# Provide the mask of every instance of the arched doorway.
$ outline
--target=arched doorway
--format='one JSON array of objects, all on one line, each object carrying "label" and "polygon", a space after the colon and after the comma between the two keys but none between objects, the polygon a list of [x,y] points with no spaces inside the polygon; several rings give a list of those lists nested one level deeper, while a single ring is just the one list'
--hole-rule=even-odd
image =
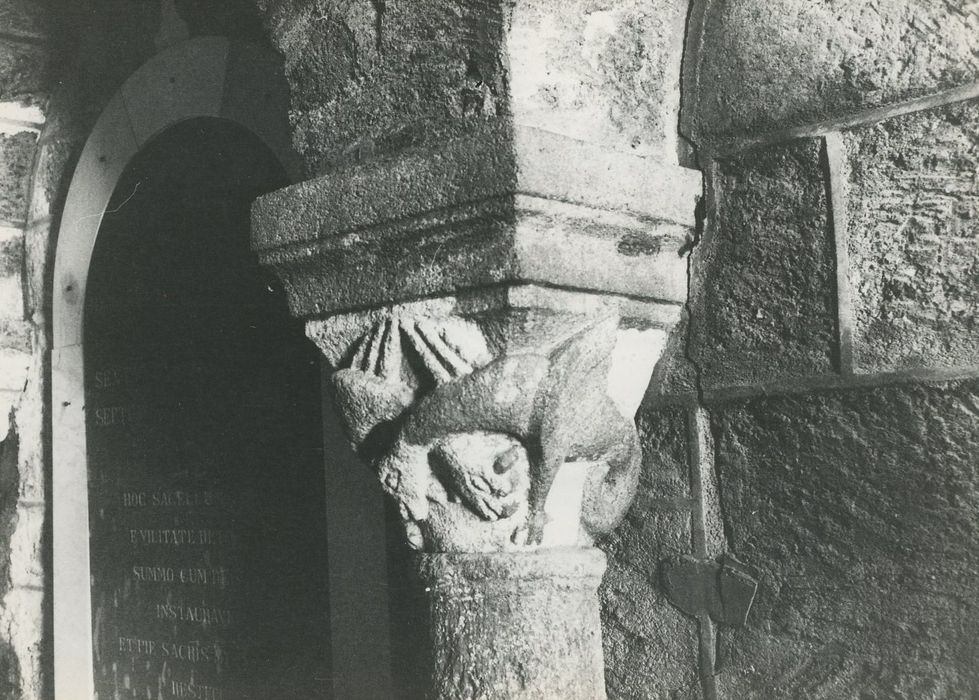
[{"label": "arched doorway", "polygon": [[97,698],[133,697],[266,699],[280,697],[326,698],[329,694],[329,626],[318,355],[288,311],[284,294],[261,269],[248,247],[249,206],[255,197],[287,184],[285,173],[267,147],[243,128],[223,120],[203,118],[183,122],[162,132],[141,150],[120,179],[101,224],[89,274],[84,330],[95,688]]},{"label": "arched doorway", "polygon": [[[275,285],[248,266],[247,205],[250,197],[298,178],[287,123],[288,93],[279,59],[257,49],[213,37],[190,40],[157,55],[131,77],[104,110],[80,155],[62,216],[54,269],[52,379],[55,694],[60,700],[87,699],[118,682],[142,698],[152,682],[171,682],[167,693],[153,697],[209,697],[204,670],[192,667],[204,654],[187,642],[219,642],[223,670],[238,668],[232,679],[213,670],[225,698],[305,697],[323,686],[389,688],[388,615],[381,501],[372,479],[358,470],[327,410],[319,439],[330,446],[314,480],[295,453],[311,447],[306,431],[316,420],[316,407],[293,414],[288,406],[261,406],[269,397],[289,404],[300,394],[319,392],[319,378],[305,373],[314,354],[267,285]],[[223,550],[227,565],[256,582],[236,598],[229,577],[222,595],[180,598],[180,587],[165,589],[152,577],[202,577],[211,569],[217,582],[222,564],[216,551],[204,556],[201,537]],[[331,570],[325,578],[315,555],[317,497],[322,494],[324,466]],[[157,424],[134,439],[95,437],[99,429],[139,418],[138,402]],[[132,307],[133,299],[125,299],[127,284],[150,294],[192,294],[186,305]],[[152,187],[153,175],[169,168],[186,194]],[[160,350],[171,362],[128,371],[131,359]],[[195,543],[200,566],[168,549],[168,539]],[[217,625],[235,619],[224,614],[230,606],[251,616],[236,631],[230,622],[221,641]],[[227,240],[213,249],[203,243],[220,232],[226,214],[236,221]],[[224,301],[195,320],[182,308],[200,309],[218,297]],[[185,665],[153,666],[154,653],[177,657]],[[148,637],[132,632],[138,624],[161,623]],[[200,614],[210,616],[209,628],[189,633]],[[208,479],[226,490],[223,506],[208,487]],[[173,221],[172,230],[146,228],[146,222]],[[304,499],[304,507],[284,508],[290,495]],[[324,651],[324,634],[333,631],[332,655]],[[126,381],[141,401],[127,401]],[[98,524],[110,511],[113,530]],[[261,342],[292,339],[277,349]],[[128,678],[119,673],[120,663],[132,667]],[[141,675],[134,672],[133,659],[142,659]],[[266,578],[253,577],[260,561]],[[274,683],[289,683],[287,694]],[[261,504],[262,493],[276,502]]]}]

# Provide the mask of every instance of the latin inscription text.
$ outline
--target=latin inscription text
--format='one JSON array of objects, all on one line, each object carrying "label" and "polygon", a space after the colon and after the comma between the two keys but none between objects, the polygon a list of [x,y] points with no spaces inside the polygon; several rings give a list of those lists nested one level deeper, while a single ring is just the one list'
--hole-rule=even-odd
[{"label": "latin inscription text", "polygon": [[161,529],[129,529],[131,544],[148,545],[165,545],[177,547],[181,546],[208,545],[218,546],[230,544],[233,538],[227,531],[203,528],[199,529],[165,528]]},{"label": "latin inscription text", "polygon": [[110,407],[100,407],[95,409],[94,414],[95,426],[102,428],[116,426],[127,426],[137,424],[140,420],[139,410],[135,407],[131,406],[112,406]]},{"label": "latin inscription text", "polygon": [[225,626],[231,625],[231,614],[229,610],[202,605],[198,606],[189,606],[161,603],[155,605],[157,618],[166,620],[197,623],[205,627],[212,625]]},{"label": "latin inscription text", "polygon": [[135,579],[140,582],[155,583],[177,583],[214,586],[223,588],[227,585],[228,573],[226,567],[191,567],[179,568],[159,566],[144,566],[134,565],[131,570]]},{"label": "latin inscription text", "polygon": [[118,637],[118,652],[141,656],[158,657],[188,662],[192,664],[208,663],[216,658],[216,646],[209,644],[203,644],[197,641],[181,642],[161,641],[129,637]]},{"label": "latin inscription text", "polygon": [[179,698],[190,698],[196,700],[219,700],[223,697],[221,689],[215,686],[190,682],[176,681],[171,681],[171,692],[174,697]]},{"label": "latin inscription text", "polygon": [[128,508],[147,507],[191,507],[212,506],[215,502],[215,493],[209,490],[197,491],[187,491],[179,490],[165,490],[149,492],[141,491],[124,491],[121,496],[123,506]]}]

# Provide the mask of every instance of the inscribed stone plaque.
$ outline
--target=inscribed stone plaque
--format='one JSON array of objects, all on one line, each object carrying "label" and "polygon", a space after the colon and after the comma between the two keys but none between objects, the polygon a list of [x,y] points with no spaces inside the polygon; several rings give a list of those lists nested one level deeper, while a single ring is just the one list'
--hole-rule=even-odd
[{"label": "inscribed stone plaque", "polygon": [[248,205],[256,195],[284,184],[281,170],[260,144],[232,127],[201,119],[171,130],[140,154],[119,185],[100,230],[86,301],[85,332],[95,681],[98,700],[130,698],[221,700],[329,697],[329,633],[317,355],[287,312],[284,299],[272,280],[265,278],[248,249]]}]

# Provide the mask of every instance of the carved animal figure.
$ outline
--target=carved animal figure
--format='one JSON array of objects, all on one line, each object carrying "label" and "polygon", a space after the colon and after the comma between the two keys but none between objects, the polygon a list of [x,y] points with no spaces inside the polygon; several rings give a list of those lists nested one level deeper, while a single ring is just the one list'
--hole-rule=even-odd
[{"label": "carved animal figure", "polygon": [[[544,504],[559,467],[568,460],[589,460],[609,465],[607,469],[595,469],[586,482],[582,507],[582,524],[592,536],[607,532],[622,519],[637,484],[640,449],[632,418],[622,416],[607,394],[608,365],[614,339],[614,323],[598,322],[579,331],[548,353],[527,350],[504,355],[465,375],[438,385],[397,417],[398,409],[386,401],[385,417],[398,436],[378,463],[389,475],[407,473],[398,463],[437,453],[445,436],[479,431],[513,436],[525,447],[531,470],[527,526],[517,531],[526,533],[526,544],[540,543],[545,522]],[[394,496],[405,499],[424,497],[421,483],[407,484],[400,477],[385,486]],[[351,395],[350,383],[362,381],[349,374],[356,370],[341,370],[334,379],[339,392]],[[464,460],[455,459],[455,470],[465,470]],[[407,404],[407,396],[393,403]]]},{"label": "carved animal figure", "polygon": [[582,514],[583,525],[593,536],[611,530],[622,518],[637,484],[640,449],[633,421],[621,415],[606,393],[609,358],[614,337],[605,324],[597,324],[573,336],[547,356],[531,352],[506,355],[464,377],[442,385],[424,397],[407,416],[400,433],[407,442],[419,445],[433,442],[446,433],[481,430],[509,434],[519,439],[526,447],[531,468],[527,533],[527,544],[539,543],[544,527],[544,504],[560,465],[569,460],[601,460],[609,465],[606,474],[594,474],[586,485]]}]

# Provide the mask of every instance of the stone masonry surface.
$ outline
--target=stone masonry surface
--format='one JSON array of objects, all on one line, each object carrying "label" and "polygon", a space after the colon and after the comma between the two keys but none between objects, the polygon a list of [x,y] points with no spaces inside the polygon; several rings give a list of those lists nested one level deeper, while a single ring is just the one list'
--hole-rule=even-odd
[{"label": "stone masonry surface", "polygon": [[[685,409],[662,406],[679,395],[687,405],[705,397],[713,422],[725,532],[733,554],[762,571],[761,589],[745,629],[718,628],[717,693],[720,698],[969,697],[977,692],[979,535],[979,386],[973,381],[808,391],[793,385],[836,376],[836,283],[827,184],[818,138],[726,156],[717,166],[715,217],[697,249],[706,264],[693,270],[690,330],[677,328],[637,421],[644,454],[639,493],[622,526],[599,542],[610,560],[600,595],[610,698],[701,697],[697,623],[666,602],[657,575],[663,560],[691,553],[691,511],[699,495],[690,489]],[[674,0],[538,0],[516,3],[518,15],[488,0],[244,0],[233,2],[174,0],[190,36],[217,34],[275,46],[283,56],[292,89],[293,137],[310,174],[432,148],[480,128],[518,124],[652,159],[667,157],[674,146],[685,3]],[[0,622],[0,696],[34,700],[44,695],[51,645],[41,627],[51,603],[44,590],[52,574],[24,530],[42,527],[47,473],[49,281],[51,250],[73,165],[96,116],[129,74],[159,49],[160,2],[0,0],[0,99],[46,105],[47,124],[39,142],[33,133],[0,137],[0,220],[16,225],[0,242],[1,291],[0,346],[34,355],[30,379],[8,439],[0,445],[0,570],[26,585],[0,583],[6,611]],[[976,374],[977,358],[977,187],[979,106],[967,102],[844,131],[846,192],[856,368],[870,382],[880,373],[941,369]],[[706,149],[719,140],[804,126],[960,86],[979,80],[979,4],[966,0],[708,0],[699,56],[699,83],[685,93],[685,133]],[[720,401],[726,387],[748,394],[769,391],[774,382],[794,395]],[[26,202],[36,149],[34,203]],[[461,260],[474,251],[460,239]]]},{"label": "stone masonry surface", "polygon": [[957,86],[979,78],[979,55],[975,50],[975,38],[979,30],[979,5],[959,0],[878,0],[864,3],[850,0],[717,0],[709,3],[703,39],[695,132],[702,139],[778,130],[811,123],[861,109],[883,105]]},{"label": "stone masonry surface", "polygon": [[722,631],[721,696],[733,698],[864,697],[931,698],[971,697],[979,685],[976,638],[979,627],[979,427],[979,383],[972,381],[942,385],[916,385],[777,398],[760,398],[716,407],[714,428],[718,435],[718,468],[725,523],[733,554],[761,570],[761,590],[746,627],[736,632]]},{"label": "stone masonry surface", "polygon": [[691,321],[691,356],[701,368],[704,387],[749,383],[832,371],[835,348],[835,286],[833,250],[819,140],[810,139],[752,151],[719,163],[717,181],[717,210],[710,242],[706,242],[705,263],[698,272],[702,287],[695,291]]},{"label": "stone masonry surface", "polygon": [[919,367],[957,367],[979,364],[979,103],[973,102],[900,117],[846,133],[849,172],[847,194],[850,283],[854,299],[854,355],[859,372],[888,371]]},{"label": "stone masonry surface", "polygon": [[37,137],[35,133],[26,131],[7,136],[0,134],[0,221],[8,224],[22,224],[27,214],[27,201],[31,169]]},{"label": "stone masonry surface", "polygon": [[45,76],[43,71],[46,55],[44,48],[34,43],[18,42],[0,42],[0,101],[34,101],[33,96],[44,89]]},{"label": "stone masonry surface", "polygon": [[659,566],[664,559],[689,554],[691,545],[691,513],[685,502],[689,487],[689,471],[687,466],[686,417],[683,409],[671,408],[655,410],[644,407],[639,410],[638,422],[644,455],[637,497],[622,525],[600,543],[609,558],[609,567],[600,591],[603,609],[603,629],[609,698],[623,700],[656,697],[699,697],[699,684],[697,670],[697,624],[667,601],[659,585]]}]

